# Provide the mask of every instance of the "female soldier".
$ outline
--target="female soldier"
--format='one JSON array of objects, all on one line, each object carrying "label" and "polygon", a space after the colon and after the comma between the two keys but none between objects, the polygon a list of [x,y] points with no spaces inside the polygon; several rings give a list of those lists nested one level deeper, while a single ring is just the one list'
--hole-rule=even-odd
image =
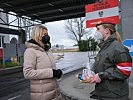
[{"label": "female soldier", "polygon": [[39,26],[35,26],[32,31],[32,39],[27,42],[26,43],[26,50],[24,54],[24,62],[23,67],[24,65],[23,71],[25,78],[30,80],[30,90],[31,100],[61,100],[61,96],[59,90],[59,89],[56,78],[57,79],[59,79],[61,77],[62,73],[63,72],[59,69],[56,70],[56,67],[54,59],[52,54],[50,50],[49,50],[51,46],[50,41],[50,37],[49,37],[47,28],[41,25],[37,25]]},{"label": "female soldier", "polygon": [[129,90],[127,79],[130,75],[131,71],[132,61],[131,57],[130,57],[128,49],[122,45],[120,36],[119,35],[115,28],[115,24],[112,23],[106,20],[106,21],[101,22],[101,23],[96,25],[97,30],[96,34],[97,39],[99,39],[103,41],[99,44],[100,50],[96,57],[94,65],[93,70],[96,74],[91,80],[91,83],[96,83],[95,88],[96,89],[92,92],[91,93],[91,98],[94,98],[100,100],[128,100]]}]

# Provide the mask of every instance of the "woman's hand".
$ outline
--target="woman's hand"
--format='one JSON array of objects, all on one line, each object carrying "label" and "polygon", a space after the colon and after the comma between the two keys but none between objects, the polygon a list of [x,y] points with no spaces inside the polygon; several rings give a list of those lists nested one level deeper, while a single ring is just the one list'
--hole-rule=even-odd
[{"label": "woman's hand", "polygon": [[90,83],[100,83],[101,81],[101,80],[98,74],[95,74],[91,80],[90,79]]},{"label": "woman's hand", "polygon": [[93,81],[93,76],[89,77],[90,76],[84,76],[84,80],[89,83],[91,83],[92,79]]},{"label": "woman's hand", "polygon": [[63,73],[61,69],[56,69],[58,70],[54,69],[53,70],[53,77],[57,77],[55,78],[60,79]]}]

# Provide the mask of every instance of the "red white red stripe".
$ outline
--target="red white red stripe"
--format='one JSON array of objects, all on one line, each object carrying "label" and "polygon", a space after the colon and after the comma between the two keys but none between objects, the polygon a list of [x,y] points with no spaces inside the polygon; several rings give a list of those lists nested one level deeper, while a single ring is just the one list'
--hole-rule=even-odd
[{"label": "red white red stripe", "polygon": [[[97,24],[103,22],[103,21],[105,18],[101,18],[99,19],[87,20],[86,23],[86,27],[95,27],[96,25]],[[109,19],[113,19],[112,22],[113,23],[119,23],[119,16],[113,16],[109,17],[106,18],[108,20]]]},{"label": "red white red stripe", "polygon": [[117,68],[124,74],[128,76],[129,76],[131,72],[131,68],[132,64],[133,63],[127,62],[123,63],[120,63],[116,64]]}]

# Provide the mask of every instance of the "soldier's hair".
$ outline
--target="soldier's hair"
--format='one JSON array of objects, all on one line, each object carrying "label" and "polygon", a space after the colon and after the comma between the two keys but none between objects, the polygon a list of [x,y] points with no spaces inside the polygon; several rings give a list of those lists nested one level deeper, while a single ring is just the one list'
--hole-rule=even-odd
[{"label": "soldier's hair", "polygon": [[122,40],[118,32],[116,31],[115,26],[116,25],[108,23],[104,23],[101,25],[105,28],[109,28],[111,34],[115,34],[118,41],[121,42],[122,42]]}]

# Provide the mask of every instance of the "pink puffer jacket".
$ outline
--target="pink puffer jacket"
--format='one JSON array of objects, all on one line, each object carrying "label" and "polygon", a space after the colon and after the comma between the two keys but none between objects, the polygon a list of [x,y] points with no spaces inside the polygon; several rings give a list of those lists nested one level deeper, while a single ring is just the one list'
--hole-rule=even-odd
[{"label": "pink puffer jacket", "polygon": [[46,52],[45,50],[38,46],[38,45],[26,42],[26,46],[27,48],[24,54],[24,56],[23,71],[25,78],[30,80],[30,88],[31,100],[61,100],[61,96],[59,90],[58,83],[57,85],[57,81],[54,77],[53,79],[53,73],[52,69],[56,69],[56,67],[54,59],[52,54],[50,50]]}]

